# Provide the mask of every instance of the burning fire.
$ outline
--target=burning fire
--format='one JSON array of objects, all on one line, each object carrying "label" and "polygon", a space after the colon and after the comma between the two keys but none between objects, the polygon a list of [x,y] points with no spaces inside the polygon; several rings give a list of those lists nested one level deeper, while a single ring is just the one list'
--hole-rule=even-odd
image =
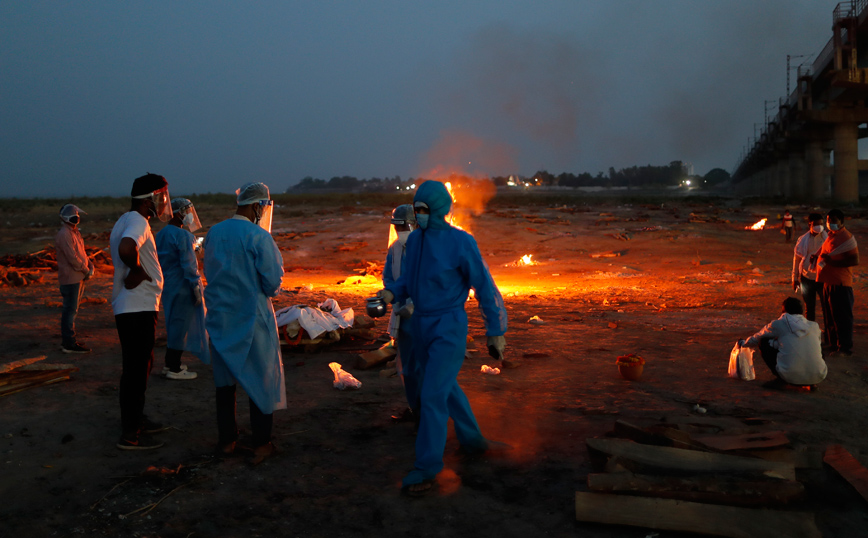
[{"label": "burning fire", "polygon": [[532,256],[531,254],[527,254],[523,256],[522,256],[519,262],[519,265],[533,265],[538,263],[532,260]]},{"label": "burning fire", "polygon": [[767,222],[767,218],[764,218],[750,226],[746,226],[745,229],[748,230],[762,230]]},{"label": "burning fire", "polygon": [[466,231],[470,233],[469,227],[466,222],[464,226],[459,225],[457,217],[455,210],[457,203],[457,197],[455,191],[452,186],[452,182],[445,182],[444,184],[448,191],[452,199],[452,209],[447,217],[448,222],[453,226],[459,229]]}]

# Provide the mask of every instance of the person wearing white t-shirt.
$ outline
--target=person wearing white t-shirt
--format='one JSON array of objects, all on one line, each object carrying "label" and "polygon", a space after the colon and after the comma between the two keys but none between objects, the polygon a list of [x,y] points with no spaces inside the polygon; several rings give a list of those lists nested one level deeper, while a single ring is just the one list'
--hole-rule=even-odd
[{"label": "person wearing white t-shirt", "polygon": [[131,193],[132,199],[131,210],[120,217],[111,232],[110,246],[114,272],[112,305],[122,351],[122,374],[119,387],[122,431],[117,447],[123,450],[144,450],[158,448],[164,444],[141,437],[140,433],[155,433],[164,429],[161,425],[147,419],[143,412],[148,378],[152,367],[157,320],[163,284],[163,277],[149,220],[152,216],[168,221],[172,215],[166,178],[155,174],[149,174],[135,179]]}]

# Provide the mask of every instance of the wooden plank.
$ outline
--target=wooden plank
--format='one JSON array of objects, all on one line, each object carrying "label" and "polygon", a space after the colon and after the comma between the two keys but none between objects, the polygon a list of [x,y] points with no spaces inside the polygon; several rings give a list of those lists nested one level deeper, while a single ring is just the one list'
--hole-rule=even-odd
[{"label": "wooden plank", "polygon": [[866,501],[868,501],[868,470],[851,454],[846,449],[840,445],[833,445],[828,447],[824,456],[824,461],[831,466],[846,480],[853,486]]},{"label": "wooden plank", "polygon": [[385,363],[397,354],[397,349],[390,344],[388,344],[375,350],[358,355],[355,365],[357,369],[368,369]]},{"label": "wooden plank", "polygon": [[602,493],[630,493],[644,496],[753,507],[785,504],[804,495],[804,486],[799,482],[787,480],[758,478],[746,480],[741,478],[717,475],[673,476],[656,476],[627,473],[588,474],[587,482],[590,490]]},{"label": "wooden plank", "polygon": [[6,373],[21,367],[37,362],[44,360],[47,357],[43,355],[37,357],[22,359],[1,365],[0,366],[0,374]]},{"label": "wooden plank", "polygon": [[811,513],[780,511],[714,505],[674,500],[637,497],[581,492],[575,492],[576,518],[580,521],[633,526],[663,530],[697,533],[734,538],[818,538],[822,536]]},{"label": "wooden plank", "polygon": [[784,431],[771,431],[767,432],[737,435],[728,435],[694,436],[693,440],[711,448],[722,451],[729,451],[733,450],[781,447],[789,444],[789,440]]},{"label": "wooden plank", "polygon": [[37,381],[6,386],[0,389],[0,396],[5,396],[17,393],[27,389],[51,384],[63,381],[69,380],[69,375],[59,375],[58,377]]},{"label": "wooden plank", "polygon": [[39,382],[48,379],[62,375],[70,376],[69,374],[78,370],[78,368],[72,367],[73,368],[45,370],[22,371],[20,370],[4,374],[0,374],[0,387],[14,384]]},{"label": "wooden plank", "polygon": [[769,449],[738,451],[739,455],[749,456],[763,459],[771,461],[785,462],[792,463],[796,469],[821,469],[823,464],[822,455],[819,451],[813,450],[795,450],[788,448],[775,448]]},{"label": "wooden plank", "polygon": [[795,480],[795,467],[789,463],[775,462],[746,457],[676,448],[643,445],[624,440],[590,438],[585,441],[590,449],[620,458],[622,466],[626,460],[635,465],[632,470],[658,470],[697,473],[712,472],[756,473],[776,478]]}]

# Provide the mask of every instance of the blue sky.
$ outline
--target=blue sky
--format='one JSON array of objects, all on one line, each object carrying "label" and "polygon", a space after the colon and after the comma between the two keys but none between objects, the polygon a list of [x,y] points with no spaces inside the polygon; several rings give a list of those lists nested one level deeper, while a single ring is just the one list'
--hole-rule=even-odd
[{"label": "blue sky", "polygon": [[601,171],[628,166],[690,161],[700,175],[717,166],[730,170],[764,113],[764,102],[786,94],[786,55],[817,54],[831,36],[833,0],[490,1],[374,1],[252,2],[2,2],[0,10],[0,197],[126,195],[134,178],[147,172],[165,175],[173,193],[230,192],[247,181],[263,181],[279,192],[306,176],[415,177],[443,169],[490,175]]}]

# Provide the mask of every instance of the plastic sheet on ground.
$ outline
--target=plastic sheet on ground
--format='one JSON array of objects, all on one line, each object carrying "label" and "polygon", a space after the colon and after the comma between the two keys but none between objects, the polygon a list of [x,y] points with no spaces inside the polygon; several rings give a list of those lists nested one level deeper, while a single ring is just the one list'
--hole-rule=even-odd
[{"label": "plastic sheet on ground", "polygon": [[354,322],[354,312],[352,308],[341,310],[337,302],[333,299],[328,299],[316,307],[300,305],[280,309],[275,314],[278,327],[288,326],[296,322],[308,334],[311,339],[315,339],[325,333],[352,327]]}]

